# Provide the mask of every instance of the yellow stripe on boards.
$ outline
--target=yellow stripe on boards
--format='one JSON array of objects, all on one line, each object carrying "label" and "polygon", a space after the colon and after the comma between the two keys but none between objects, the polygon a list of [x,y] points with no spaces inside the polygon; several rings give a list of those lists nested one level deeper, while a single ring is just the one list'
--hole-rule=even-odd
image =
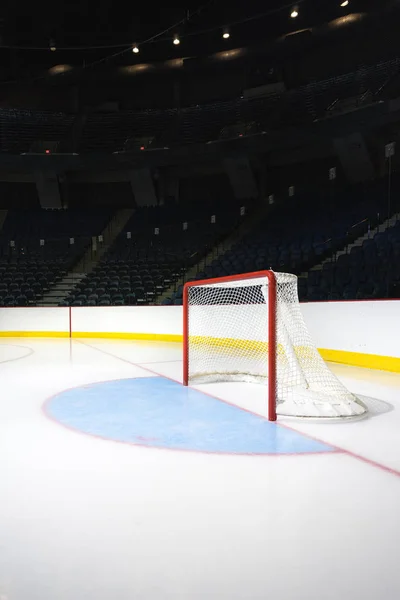
[{"label": "yellow stripe on boards", "polygon": [[241,350],[257,352],[268,352],[268,342],[252,340],[248,340],[233,338],[218,338],[210,336],[189,336],[189,342],[191,346],[206,346],[220,348],[233,348]]},{"label": "yellow stripe on boards", "polygon": [[[324,349],[318,349],[319,353],[325,361],[346,364],[350,366],[356,366],[378,370],[383,370],[400,373],[400,358],[379,355]],[[199,346],[203,344],[222,349],[225,347],[235,348],[243,351],[264,352],[268,352],[268,343],[249,340],[245,340],[226,338],[217,338],[205,336],[190,336],[190,343]],[[300,359],[312,358],[314,351],[313,347],[299,346],[293,349],[296,356]],[[286,353],[284,347],[278,343],[278,360],[283,358]]]},{"label": "yellow stripe on boards", "polygon": [[386,356],[343,351],[324,349],[318,349],[323,359],[330,362],[335,362],[353,366],[355,366],[377,370],[382,370],[400,373],[400,358]]},{"label": "yellow stripe on boards", "polygon": [[[320,354],[325,361],[366,368],[400,373],[400,358],[387,356],[338,350],[319,349]],[[182,342],[182,335],[168,334],[112,332],[72,332],[72,338],[113,339],[120,340],[171,342],[178,343]],[[228,347],[249,351],[262,352],[268,352],[268,343],[249,340],[240,340],[232,338],[217,338],[209,336],[191,336],[190,342],[195,345],[204,344],[222,349]],[[0,331],[0,338],[69,338],[69,331],[22,331]],[[307,347],[299,347],[295,349],[295,354],[305,356]],[[278,345],[278,355],[284,353],[283,346]]]},{"label": "yellow stripe on boards", "polygon": [[[233,348],[239,352],[260,355],[268,353],[269,343],[264,341],[236,339],[232,338],[217,338],[209,336],[190,336],[190,345],[195,347],[206,346],[223,350]],[[294,354],[300,361],[309,359],[312,360],[316,353],[316,349],[311,346],[295,346],[293,349]],[[288,360],[288,356],[284,345],[280,343],[277,346],[277,356],[278,360]]]},{"label": "yellow stripe on boards", "polygon": [[0,338],[14,338],[18,337],[35,338],[69,338],[70,336],[69,331],[63,331],[59,332],[55,331],[0,331]]}]

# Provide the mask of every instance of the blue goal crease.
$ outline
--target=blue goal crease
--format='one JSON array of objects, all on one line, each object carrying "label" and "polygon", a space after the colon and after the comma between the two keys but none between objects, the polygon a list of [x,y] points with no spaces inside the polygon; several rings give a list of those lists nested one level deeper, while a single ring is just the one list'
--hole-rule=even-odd
[{"label": "blue goal crease", "polygon": [[45,410],[53,419],[69,427],[87,434],[99,436],[112,440],[145,446],[169,449],[215,453],[250,454],[286,454],[332,452],[334,448],[297,432],[280,427],[264,418],[231,405],[203,393],[162,377],[146,377],[95,383],[61,392],[48,402]]}]

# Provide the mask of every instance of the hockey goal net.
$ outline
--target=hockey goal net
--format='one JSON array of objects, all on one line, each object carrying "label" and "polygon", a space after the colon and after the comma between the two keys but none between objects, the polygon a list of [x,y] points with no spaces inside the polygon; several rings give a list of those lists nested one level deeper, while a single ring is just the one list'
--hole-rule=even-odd
[{"label": "hockey goal net", "polygon": [[297,289],[297,279],[296,275],[263,271],[252,273],[187,283],[184,287],[184,354],[183,358],[184,368],[183,379],[184,385],[192,384],[235,381],[264,384],[268,391],[268,419],[275,420],[277,415],[309,418],[340,419],[359,418],[367,412],[365,405],[342,384],[324,362],[312,340],[301,313]]}]

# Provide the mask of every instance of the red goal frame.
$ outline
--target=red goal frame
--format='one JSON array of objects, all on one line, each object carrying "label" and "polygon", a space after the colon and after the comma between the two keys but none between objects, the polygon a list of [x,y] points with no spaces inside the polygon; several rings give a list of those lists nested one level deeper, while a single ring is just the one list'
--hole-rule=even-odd
[{"label": "red goal frame", "polygon": [[276,321],[277,295],[276,277],[273,271],[267,270],[254,272],[229,276],[187,282],[184,286],[183,291],[183,385],[188,387],[189,381],[189,345],[188,341],[189,335],[189,304],[188,300],[189,288],[214,283],[226,283],[243,280],[262,278],[268,278],[268,354],[267,358],[268,364],[268,421],[276,421],[276,394],[277,390],[276,375],[276,344],[277,340]]}]

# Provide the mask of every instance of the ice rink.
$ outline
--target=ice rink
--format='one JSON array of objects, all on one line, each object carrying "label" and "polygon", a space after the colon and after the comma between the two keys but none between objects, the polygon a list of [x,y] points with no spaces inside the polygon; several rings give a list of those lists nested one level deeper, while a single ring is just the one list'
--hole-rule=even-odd
[{"label": "ice rink", "polygon": [[265,387],[247,384],[207,384],[191,390],[181,387],[181,344],[94,340],[3,339],[0,345],[1,398],[0,403],[0,600],[305,600],[398,600],[400,596],[399,540],[400,531],[400,374],[330,364],[340,379],[369,405],[369,417],[359,422],[327,424],[279,420],[277,424],[267,423]]}]

